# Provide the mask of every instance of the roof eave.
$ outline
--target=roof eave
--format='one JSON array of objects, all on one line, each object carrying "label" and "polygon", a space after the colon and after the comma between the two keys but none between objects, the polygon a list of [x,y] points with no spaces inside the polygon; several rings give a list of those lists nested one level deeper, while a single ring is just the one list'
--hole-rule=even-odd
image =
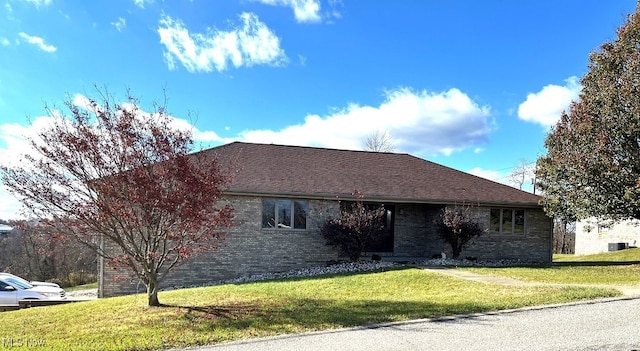
[{"label": "roof eave", "polygon": [[[403,204],[421,204],[444,205],[454,205],[471,204],[479,206],[512,207],[515,208],[543,208],[538,202],[529,202],[517,201],[513,202],[505,201],[474,201],[443,199],[402,198],[396,197],[370,196],[365,196],[364,200],[367,202],[377,202]],[[284,192],[277,193],[254,191],[250,191],[228,190],[223,193],[227,195],[238,196],[273,197],[300,199],[325,200],[352,200],[356,197],[351,194],[330,194],[318,193],[308,194],[304,193]]]}]

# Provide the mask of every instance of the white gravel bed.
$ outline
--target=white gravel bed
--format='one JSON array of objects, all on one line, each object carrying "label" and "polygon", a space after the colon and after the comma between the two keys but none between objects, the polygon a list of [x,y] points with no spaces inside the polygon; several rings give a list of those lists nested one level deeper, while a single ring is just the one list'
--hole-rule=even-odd
[{"label": "white gravel bed", "polygon": [[525,263],[519,260],[505,260],[507,259],[488,261],[477,260],[459,259],[439,258],[437,259],[433,259],[416,262],[415,263],[419,265],[428,266],[440,266],[463,267],[503,267],[521,265]]},{"label": "white gravel bed", "polygon": [[317,267],[274,273],[268,273],[258,274],[231,279],[214,281],[206,284],[183,286],[176,286],[162,290],[172,290],[186,288],[209,286],[225,284],[242,283],[266,280],[289,278],[309,277],[313,276],[335,274],[361,272],[378,270],[395,266],[396,264],[392,262],[374,261],[361,261],[357,262],[340,263],[332,265]]},{"label": "white gravel bed", "polygon": [[457,260],[445,258],[434,259],[399,263],[390,261],[369,261],[347,262],[324,266],[289,271],[276,273],[268,273],[245,276],[233,279],[215,281],[205,284],[182,286],[176,286],[164,289],[162,290],[174,290],[176,289],[217,285],[235,283],[242,283],[266,280],[289,278],[309,277],[313,276],[334,274],[363,272],[389,268],[408,264],[419,266],[446,266],[461,267],[465,266],[488,267],[502,267],[523,264],[518,260],[504,260],[488,261],[466,260],[468,259]]},{"label": "white gravel bed", "polygon": [[89,300],[96,299],[97,297],[97,289],[89,289],[85,290],[79,290],[68,292],[66,292],[66,298],[69,300]]}]

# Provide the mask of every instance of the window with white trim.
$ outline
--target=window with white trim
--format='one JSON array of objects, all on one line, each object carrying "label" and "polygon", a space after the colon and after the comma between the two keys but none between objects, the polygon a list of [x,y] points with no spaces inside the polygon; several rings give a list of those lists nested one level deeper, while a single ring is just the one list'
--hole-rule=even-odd
[{"label": "window with white trim", "polygon": [[490,210],[490,233],[497,234],[518,234],[520,235],[525,233],[525,209],[497,209],[495,208]]},{"label": "window with white trim", "polygon": [[284,230],[289,229],[306,229],[307,203],[305,200],[282,199],[270,198],[264,198],[262,201],[262,229],[280,229]]}]

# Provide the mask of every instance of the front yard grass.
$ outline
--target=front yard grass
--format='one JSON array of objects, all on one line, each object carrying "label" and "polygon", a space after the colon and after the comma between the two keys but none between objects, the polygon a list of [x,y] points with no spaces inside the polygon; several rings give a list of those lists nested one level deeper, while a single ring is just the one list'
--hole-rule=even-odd
[{"label": "front yard grass", "polygon": [[614,296],[620,295],[616,290],[601,288],[503,286],[472,282],[414,268],[378,272],[225,285],[161,292],[159,298],[167,307],[145,307],[146,298],[143,294],[0,313],[0,350],[11,341],[11,350],[29,349],[36,345],[48,350],[148,350],[218,343],[254,337],[365,325],[377,323],[489,311]]},{"label": "front yard grass", "polygon": [[465,267],[460,269],[476,273],[501,276],[533,282],[560,284],[618,285],[640,285],[640,248],[624,250],[593,255],[577,256],[573,255],[555,255],[553,264],[549,265],[518,267],[492,268]]},{"label": "front yard grass", "polygon": [[605,264],[607,263],[630,264],[640,264],[640,248],[632,248],[623,250],[608,252],[597,254],[576,256],[571,254],[556,254],[553,259],[554,263],[601,263]]}]

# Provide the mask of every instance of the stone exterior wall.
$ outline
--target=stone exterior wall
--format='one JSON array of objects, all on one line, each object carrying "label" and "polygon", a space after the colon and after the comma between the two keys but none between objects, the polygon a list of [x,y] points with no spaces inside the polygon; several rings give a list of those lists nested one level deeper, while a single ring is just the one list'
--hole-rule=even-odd
[{"label": "stone exterior wall", "polygon": [[444,206],[418,204],[405,204],[396,206],[395,220],[394,247],[394,251],[393,255],[394,259],[409,258],[431,258],[432,256],[441,254],[444,249],[444,243],[437,233],[433,224],[441,212]]},{"label": "stone exterior wall", "polygon": [[[312,200],[308,201],[307,230],[270,230],[261,228],[262,199],[257,197],[228,197],[229,201],[234,208],[234,227],[228,230],[226,239],[218,250],[193,257],[190,261],[176,268],[161,284],[161,288],[172,287],[183,287],[206,284],[215,281],[262,273],[287,271],[301,268],[326,265],[328,261],[339,260],[338,252],[326,244],[319,232],[318,228],[327,216],[337,216],[339,207],[337,201],[324,201]],[[101,297],[144,292],[146,288],[137,279],[129,276],[123,277],[124,272],[113,270],[107,267],[103,271],[99,292]]]},{"label": "stone exterior wall", "polygon": [[616,223],[611,221],[601,221],[594,218],[587,220],[576,222],[575,247],[575,255],[581,255],[594,254],[599,253],[608,252],[610,243],[624,243],[631,247],[636,247],[640,242],[640,221],[635,220],[631,221],[625,221]]},{"label": "stone exterior wall", "polygon": [[[552,259],[553,226],[552,219],[546,215],[542,209],[525,209],[525,234],[495,234],[488,232],[473,241],[469,247],[461,253],[461,258],[472,257],[482,260],[498,260],[502,259],[513,260],[518,260],[523,263],[551,263]],[[487,228],[489,228],[490,212],[490,208],[486,207],[481,207],[476,212],[477,219]],[[450,255],[451,251],[449,246],[445,252]]]},{"label": "stone exterior wall", "polygon": [[[330,261],[343,259],[334,248],[327,246],[319,231],[319,227],[328,216],[337,216],[339,209],[338,201],[308,200],[307,230],[270,230],[261,228],[262,199],[258,197],[245,197],[237,196],[227,198],[235,210],[234,227],[227,231],[227,238],[221,247],[213,252],[199,255],[174,270],[161,285],[162,288],[201,285],[220,280],[261,273],[278,272],[301,268],[326,265]],[[482,260],[515,259],[525,262],[551,262],[552,248],[552,222],[541,209],[527,209],[525,217],[525,234],[515,235],[503,235],[487,234],[475,240],[469,248],[463,252],[461,257],[472,256]],[[395,204],[394,253],[386,254],[382,259],[400,261],[430,258],[445,252],[450,257],[450,248],[445,246],[435,230],[434,221],[440,214],[443,206],[420,204]],[[105,297],[145,291],[145,287],[136,278],[126,277],[122,280],[123,272],[104,267],[99,277],[99,297]],[[488,228],[490,208],[477,209],[477,218]]]},{"label": "stone exterior wall", "polygon": [[[516,260],[526,263],[550,263],[552,259],[552,241],[553,227],[552,220],[546,215],[542,209],[526,209],[525,214],[525,234],[495,234],[487,233],[473,241],[466,250],[461,253],[461,258],[472,257],[482,260],[497,260],[501,259]],[[451,257],[452,253],[451,247],[440,238],[433,223],[440,215],[444,206],[417,204],[407,204],[397,206],[395,226],[395,243],[393,256],[396,260],[404,256],[415,258],[431,258],[444,252],[447,257]],[[489,228],[490,212],[490,207],[481,207],[474,211],[473,215],[485,228]]]}]

